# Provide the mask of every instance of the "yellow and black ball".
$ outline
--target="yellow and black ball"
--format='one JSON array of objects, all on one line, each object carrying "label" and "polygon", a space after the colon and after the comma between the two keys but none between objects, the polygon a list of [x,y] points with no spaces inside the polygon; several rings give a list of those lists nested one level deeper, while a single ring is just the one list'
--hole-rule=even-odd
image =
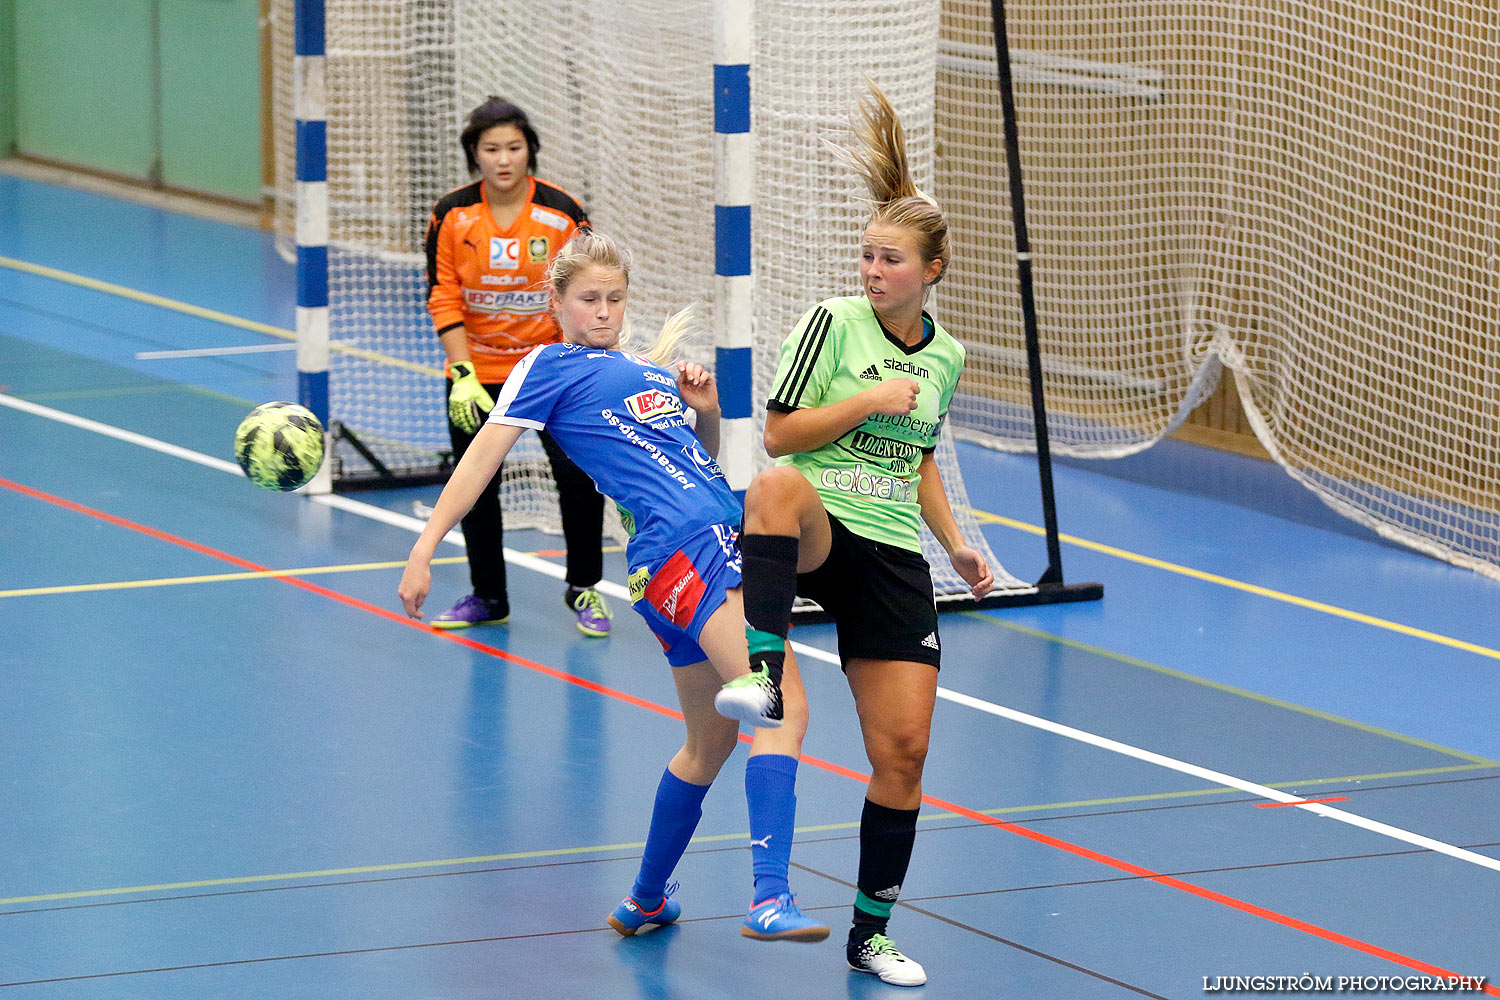
[{"label": "yellow and black ball", "polygon": [[235,439],[235,457],[251,482],[266,489],[283,492],[298,489],[310,481],[321,466],[324,456],[324,427],[312,412],[295,403],[277,401],[259,405],[239,424]]}]

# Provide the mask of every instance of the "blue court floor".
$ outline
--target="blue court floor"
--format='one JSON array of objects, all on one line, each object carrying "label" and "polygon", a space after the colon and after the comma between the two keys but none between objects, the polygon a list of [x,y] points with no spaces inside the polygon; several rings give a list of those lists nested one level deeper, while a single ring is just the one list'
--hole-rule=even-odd
[{"label": "blue court floor", "polygon": [[[916,851],[891,936],[929,971],[929,985],[907,992],[847,970],[840,945],[852,902],[865,760],[828,625],[795,629],[814,717],[801,770],[793,880],[801,905],[837,928],[823,944],[760,944],[737,935],[750,889],[742,752],[726,766],[679,872],[680,924],[622,940],[603,921],[635,875],[656,779],[682,739],[670,676],[654,639],[626,607],[620,553],[605,556],[617,627],[607,641],[580,637],[564,607],[557,537],[510,531],[512,624],[445,635],[404,619],[394,589],[432,486],[318,498],[252,488],[232,464],[232,431],[251,405],[296,394],[291,351],[144,358],[157,352],[276,345],[293,325],[294,277],[265,234],[0,173],[0,998],[717,998],[1024,998],[1205,997],[1250,977],[1304,977],[1302,991],[1402,997],[1443,976],[1500,977],[1500,740],[1493,721],[1500,659],[1500,584],[1399,548],[1334,517],[1269,464],[1171,442],[1120,463],[1059,463],[1056,474],[1066,578],[1105,584],[1102,602],[944,615],[944,665]],[[990,545],[1017,575],[1034,578],[1044,566],[1034,461],[960,444],[965,483]],[[431,602],[441,607],[468,589],[460,547],[442,547]]]}]

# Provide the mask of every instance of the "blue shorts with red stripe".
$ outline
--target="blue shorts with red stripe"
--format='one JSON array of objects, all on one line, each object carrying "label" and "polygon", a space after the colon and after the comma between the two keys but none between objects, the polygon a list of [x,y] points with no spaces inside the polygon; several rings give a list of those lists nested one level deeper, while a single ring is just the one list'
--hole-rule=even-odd
[{"label": "blue shorts with red stripe", "polygon": [[708,659],[697,641],[707,620],[724,603],[727,590],[741,585],[742,562],[736,527],[718,523],[693,535],[676,552],[651,558],[630,568],[628,583],[634,609],[641,615],[661,643],[670,666],[680,667]]}]

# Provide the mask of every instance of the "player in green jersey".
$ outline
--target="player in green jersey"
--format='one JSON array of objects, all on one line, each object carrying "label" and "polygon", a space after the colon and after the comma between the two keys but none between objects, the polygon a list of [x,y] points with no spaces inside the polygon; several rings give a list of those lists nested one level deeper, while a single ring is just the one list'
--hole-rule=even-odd
[{"label": "player in green jersey", "polygon": [[928,525],[976,597],[989,592],[993,577],[982,555],[965,542],[946,498],[933,450],[963,367],[964,348],[923,310],[925,298],[951,261],[947,225],[940,207],[914,187],[899,119],[885,97],[873,87],[870,99],[861,103],[860,143],[850,154],[877,206],[862,235],[860,272],[863,295],[826,300],[810,310],[786,342],[768,406],[764,444],[779,463],[756,476],[746,496],[743,591],[752,671],[763,685],[779,682],[792,603],[797,593],[820,603],[836,621],[840,656],[855,702],[872,774],[861,818],[857,890],[846,954],[851,967],[900,986],[925,983],[925,970],[895,948],[885,931],[911,858],[936,692],[940,647],[930,570],[920,551],[918,517]]}]

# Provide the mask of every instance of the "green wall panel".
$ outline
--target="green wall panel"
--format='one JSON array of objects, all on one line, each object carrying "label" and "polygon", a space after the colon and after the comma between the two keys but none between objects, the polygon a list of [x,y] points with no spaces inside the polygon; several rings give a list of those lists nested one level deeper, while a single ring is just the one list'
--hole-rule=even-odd
[{"label": "green wall panel", "polygon": [[13,0],[15,13],[16,139],[18,152],[143,179],[149,178],[155,155],[152,122],[151,0]]},{"label": "green wall panel", "polygon": [[0,157],[11,155],[14,151],[16,134],[15,77],[15,13],[13,0],[0,0]]},{"label": "green wall panel", "polygon": [[261,121],[260,0],[0,0],[0,156],[9,150],[13,138],[15,152],[170,186],[245,201],[261,199]]},{"label": "green wall panel", "polygon": [[167,185],[250,201],[259,200],[261,183],[261,106],[259,36],[259,0],[161,0],[163,155],[163,180]]}]

